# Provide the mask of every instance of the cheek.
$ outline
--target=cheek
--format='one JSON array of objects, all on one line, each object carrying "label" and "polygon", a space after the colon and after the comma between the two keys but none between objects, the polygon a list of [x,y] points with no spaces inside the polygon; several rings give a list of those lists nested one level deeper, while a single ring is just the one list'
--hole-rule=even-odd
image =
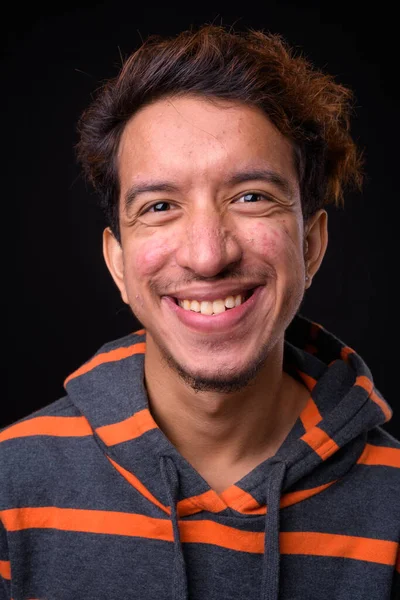
[{"label": "cheek", "polygon": [[159,237],[158,240],[156,234],[152,238],[141,243],[135,250],[133,254],[133,270],[138,274],[140,278],[145,278],[154,274],[163,266],[170,256],[173,251],[173,240]]},{"label": "cheek", "polygon": [[270,258],[274,260],[278,259],[282,253],[283,248],[282,237],[278,231],[271,229],[270,231],[264,232],[260,237],[259,243],[259,247],[263,255]]},{"label": "cheek", "polygon": [[252,251],[272,261],[283,260],[289,255],[292,258],[295,253],[295,246],[289,233],[285,227],[268,225],[264,223],[257,223],[248,231],[246,237]]}]

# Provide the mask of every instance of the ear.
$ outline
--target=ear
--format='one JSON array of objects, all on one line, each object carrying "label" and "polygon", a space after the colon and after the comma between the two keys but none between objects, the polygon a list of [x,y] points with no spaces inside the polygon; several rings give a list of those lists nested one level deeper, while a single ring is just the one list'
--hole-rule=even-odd
[{"label": "ear", "polygon": [[127,293],[125,285],[123,251],[121,245],[115,237],[110,228],[106,228],[103,232],[103,253],[104,259],[109,271],[121,294],[122,300],[127,304],[129,304]]},{"label": "ear", "polygon": [[326,210],[320,209],[306,221],[304,229],[304,253],[306,272],[306,289],[310,287],[313,278],[319,269],[325,254],[328,242],[328,216]]}]

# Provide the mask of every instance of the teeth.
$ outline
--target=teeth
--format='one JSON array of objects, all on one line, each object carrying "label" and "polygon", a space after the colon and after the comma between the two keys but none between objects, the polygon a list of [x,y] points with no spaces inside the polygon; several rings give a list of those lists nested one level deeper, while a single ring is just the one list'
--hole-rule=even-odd
[{"label": "teeth", "polygon": [[213,301],[212,305],[214,314],[218,314],[224,312],[225,312],[225,304],[223,300],[215,300],[217,301]]},{"label": "teeth", "polygon": [[228,296],[225,300],[225,306],[228,308],[233,308],[235,305],[235,297],[231,296]]},{"label": "teeth", "polygon": [[196,300],[194,300],[190,302],[190,310],[191,310],[195,312],[200,312],[201,310],[200,303]]},{"label": "teeth", "polygon": [[180,307],[186,310],[190,310],[195,312],[199,312],[204,315],[220,314],[226,310],[241,305],[244,300],[243,296],[240,294],[235,296],[229,296],[224,299],[219,299],[212,301],[201,301],[185,299],[178,302]]},{"label": "teeth", "polygon": [[213,302],[203,301],[200,303],[200,310],[201,314],[206,315],[212,315],[213,313]]}]

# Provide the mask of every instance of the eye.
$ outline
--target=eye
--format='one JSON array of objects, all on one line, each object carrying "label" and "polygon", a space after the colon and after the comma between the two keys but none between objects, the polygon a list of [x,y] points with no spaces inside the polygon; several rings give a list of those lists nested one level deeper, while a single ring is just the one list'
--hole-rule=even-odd
[{"label": "eye", "polygon": [[167,211],[171,209],[171,207],[170,203],[166,202],[159,202],[155,204],[154,204],[147,209],[147,212],[154,212],[152,213],[159,212],[163,212]]},{"label": "eye", "polygon": [[264,200],[268,200],[268,198],[264,195],[260,193],[251,192],[246,194],[245,194],[236,199],[235,202],[240,203],[253,203],[258,202]]}]

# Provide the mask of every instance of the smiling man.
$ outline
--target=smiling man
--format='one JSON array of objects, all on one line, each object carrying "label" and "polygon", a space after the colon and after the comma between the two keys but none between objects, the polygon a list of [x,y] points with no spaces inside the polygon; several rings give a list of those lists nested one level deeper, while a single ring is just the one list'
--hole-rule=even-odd
[{"label": "smiling man", "polygon": [[0,432],[2,456],[0,573],[4,584],[0,598],[115,599],[314,599],[327,598],[380,600],[398,597],[400,444],[379,427],[392,416],[390,408],[374,386],[370,372],[360,357],[332,334],[299,314],[302,300],[322,262],[327,245],[327,203],[340,201],[346,184],[360,181],[360,160],[349,132],[350,92],[291,51],[279,37],[256,32],[241,34],[209,26],[170,39],[151,39],[127,60],[116,79],[106,83],[80,121],[79,157],[87,175],[99,193],[108,222],[103,238],[104,260],[124,299],[144,329],[107,345],[65,381],[66,397]]}]

